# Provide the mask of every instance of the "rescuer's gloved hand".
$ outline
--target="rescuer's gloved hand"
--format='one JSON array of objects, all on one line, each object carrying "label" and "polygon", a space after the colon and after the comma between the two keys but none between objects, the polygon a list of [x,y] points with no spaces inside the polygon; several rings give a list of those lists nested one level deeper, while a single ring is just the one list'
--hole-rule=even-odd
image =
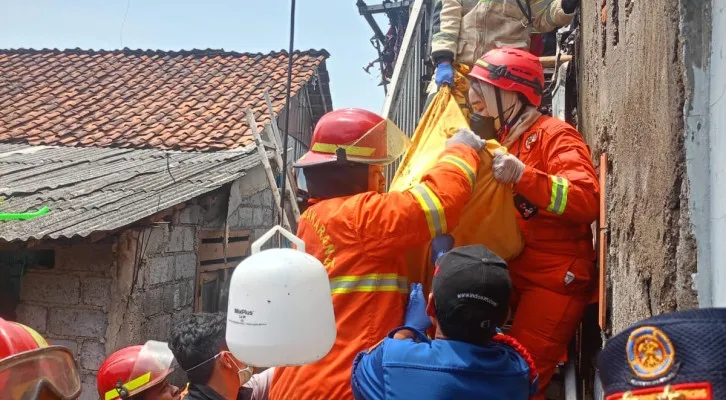
[{"label": "rescuer's gloved hand", "polygon": [[448,147],[454,144],[464,144],[472,148],[478,153],[486,145],[486,141],[481,138],[472,131],[466,128],[462,127],[457,130],[453,136],[446,141],[446,146]]},{"label": "rescuer's gloved hand", "polygon": [[406,311],[404,325],[415,329],[423,333],[432,326],[431,320],[426,313],[426,301],[423,294],[421,283],[412,283],[410,289],[409,300]]},{"label": "rescuer's gloved hand", "polygon": [[522,177],[525,167],[524,163],[514,156],[500,149],[494,151],[495,156],[492,163],[493,173],[494,177],[498,182],[508,184],[517,184]]},{"label": "rescuer's gloved hand", "polygon": [[444,83],[451,85],[453,85],[454,72],[451,63],[447,61],[445,61],[438,64],[435,75],[435,82],[438,88]]},{"label": "rescuer's gloved hand", "polygon": [[561,0],[561,6],[563,10],[566,14],[570,14],[574,13],[580,1],[578,0]]}]

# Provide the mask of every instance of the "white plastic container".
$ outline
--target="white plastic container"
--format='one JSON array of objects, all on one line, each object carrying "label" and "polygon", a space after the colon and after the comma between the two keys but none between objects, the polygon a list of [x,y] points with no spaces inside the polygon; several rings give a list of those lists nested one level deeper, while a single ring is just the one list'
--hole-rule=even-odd
[{"label": "white plastic container", "polygon": [[[227,318],[226,339],[230,351],[242,362],[256,367],[288,366],[308,364],[321,359],[331,350],[336,338],[336,328],[328,275],[322,263],[305,252],[305,242],[278,225],[266,233],[252,244],[251,255],[237,266],[231,278]],[[260,251],[261,246],[278,231],[297,246],[297,250],[280,248]]]}]

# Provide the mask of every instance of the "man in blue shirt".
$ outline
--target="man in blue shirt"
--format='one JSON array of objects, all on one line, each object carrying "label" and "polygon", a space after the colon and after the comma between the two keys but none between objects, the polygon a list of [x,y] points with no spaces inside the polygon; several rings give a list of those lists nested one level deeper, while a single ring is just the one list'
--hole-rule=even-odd
[{"label": "man in blue shirt", "polygon": [[[385,339],[369,350],[360,353],[354,361],[351,382],[353,392],[356,400],[401,399],[469,399],[510,400],[527,399],[536,393],[537,381],[532,359],[523,347],[510,337],[499,333],[498,329],[508,318],[511,284],[506,262],[481,245],[455,248],[439,258],[434,274],[432,291],[426,304],[419,284],[413,284],[405,321],[406,326],[393,330]],[[433,324],[436,328],[435,340],[429,340],[424,333]]]}]

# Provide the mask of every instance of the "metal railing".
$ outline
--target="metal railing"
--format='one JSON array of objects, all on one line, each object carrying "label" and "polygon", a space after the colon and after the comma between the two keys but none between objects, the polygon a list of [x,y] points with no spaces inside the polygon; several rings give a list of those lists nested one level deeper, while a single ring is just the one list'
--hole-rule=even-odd
[{"label": "metal railing", "polygon": [[[384,104],[382,115],[385,118],[389,118],[397,124],[401,130],[411,137],[415,130],[423,110],[426,96],[426,88],[430,79],[432,68],[427,64],[429,35],[431,0],[415,0],[410,10],[408,23],[403,40],[400,52],[397,57],[391,82]],[[386,167],[386,177],[389,183],[393,177],[400,163],[400,159]]]}]

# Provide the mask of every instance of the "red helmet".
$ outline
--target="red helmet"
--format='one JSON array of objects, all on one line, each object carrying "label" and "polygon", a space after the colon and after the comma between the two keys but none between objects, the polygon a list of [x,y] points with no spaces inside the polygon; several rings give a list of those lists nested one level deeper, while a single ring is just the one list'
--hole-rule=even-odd
[{"label": "red helmet", "polygon": [[369,111],[355,108],[347,108],[329,112],[318,121],[312,137],[311,150],[304,155],[296,162],[295,167],[304,167],[336,162],[340,156],[349,161],[377,165],[385,165],[392,162],[407,150],[410,145],[410,140],[392,121],[384,119],[378,115]]},{"label": "red helmet", "polygon": [[101,400],[125,399],[140,393],[160,383],[173,371],[170,367],[173,360],[173,355],[165,342],[148,341],[144,346],[139,345],[123,348],[115,352],[104,361],[97,374],[97,388]]},{"label": "red helmet", "polygon": [[5,320],[0,317],[0,359],[2,359],[23,352],[49,346],[43,337],[30,327],[17,323]]},{"label": "red helmet", "polygon": [[513,48],[500,48],[491,50],[475,63],[468,77],[483,81],[501,89],[518,92],[525,96],[530,103],[536,107],[541,104],[544,82],[544,71],[538,57],[525,50]]},{"label": "red helmet", "polygon": [[79,396],[82,388],[77,370],[77,365],[72,353],[69,349],[59,346],[49,346],[45,339],[33,329],[21,324],[0,319],[0,384],[3,394],[9,394],[11,398],[42,398],[74,399]]}]

